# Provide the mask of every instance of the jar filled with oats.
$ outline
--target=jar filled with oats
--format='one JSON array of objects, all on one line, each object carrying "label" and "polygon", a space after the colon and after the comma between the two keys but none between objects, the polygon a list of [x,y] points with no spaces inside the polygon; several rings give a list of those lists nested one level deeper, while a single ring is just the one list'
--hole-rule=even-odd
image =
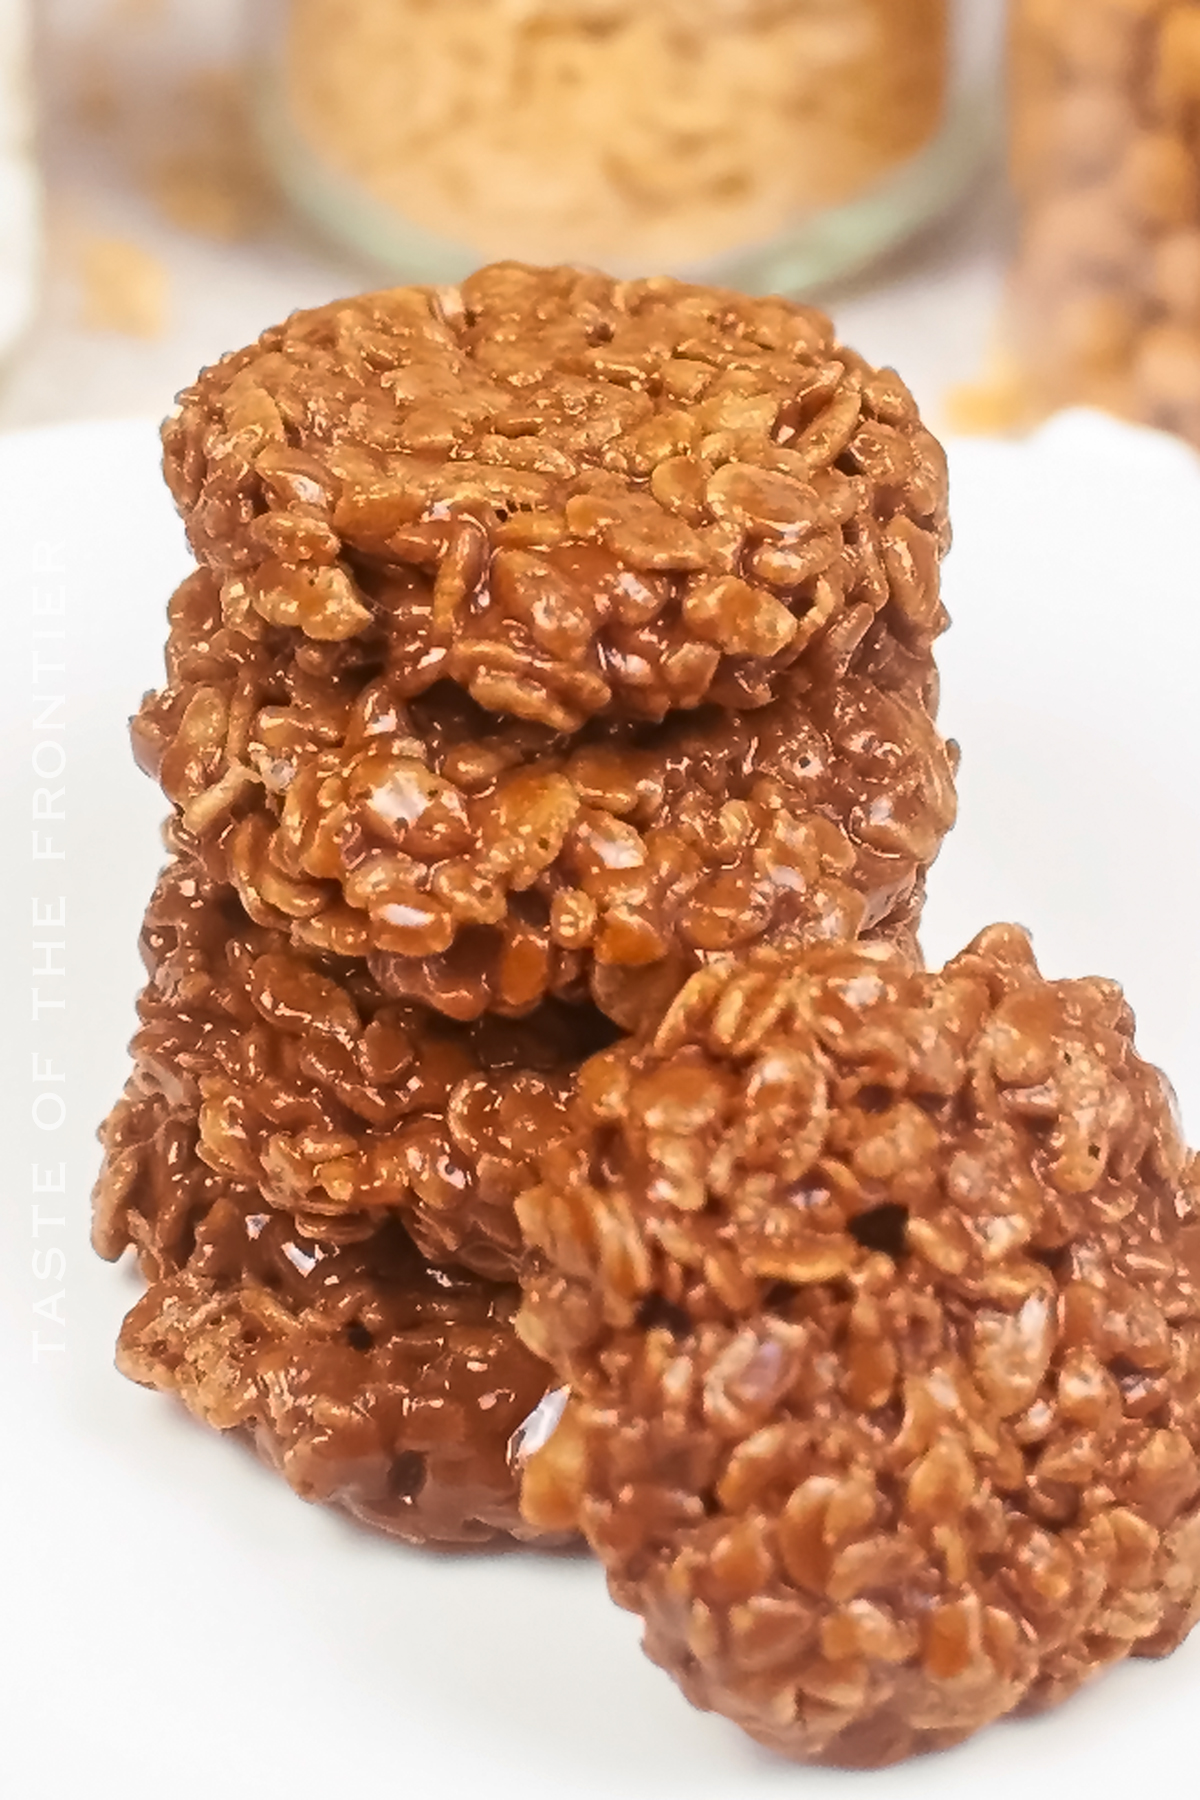
[{"label": "jar filled with oats", "polygon": [[272,159],[292,196],[327,229],[408,278],[454,281],[484,259],[598,264],[616,273],[681,272],[749,287],[802,288],[864,263],[942,210],[973,176],[988,138],[1003,0],[258,0],[261,114]]},{"label": "jar filled with oats", "polygon": [[1071,403],[1090,403],[1181,433],[1200,445],[1200,5],[1194,0],[1015,0],[1011,27],[1012,169],[1022,220],[1009,309],[1018,378],[1030,411]]}]

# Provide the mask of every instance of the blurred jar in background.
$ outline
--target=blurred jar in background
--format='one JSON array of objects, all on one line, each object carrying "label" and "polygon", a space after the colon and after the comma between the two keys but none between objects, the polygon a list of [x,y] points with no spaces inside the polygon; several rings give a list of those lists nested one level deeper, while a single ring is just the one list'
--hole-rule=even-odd
[{"label": "blurred jar in background", "polygon": [[801,288],[863,264],[944,209],[976,173],[988,133],[1000,0],[257,0],[262,110],[267,147],[285,188],[328,231],[410,278],[453,281],[487,258],[596,263],[618,273],[684,272],[755,287]]},{"label": "blurred jar in background", "polygon": [[38,271],[39,195],[34,156],[31,54],[30,44],[31,10],[26,0],[0,0],[0,357],[9,350],[32,317]]},{"label": "blurred jar in background", "polygon": [[1021,230],[1010,303],[1014,347],[1033,401],[1045,406],[1087,402],[1182,433],[1200,445],[1200,5],[1193,0],[1014,0],[1011,34],[1012,173],[1021,209]]}]

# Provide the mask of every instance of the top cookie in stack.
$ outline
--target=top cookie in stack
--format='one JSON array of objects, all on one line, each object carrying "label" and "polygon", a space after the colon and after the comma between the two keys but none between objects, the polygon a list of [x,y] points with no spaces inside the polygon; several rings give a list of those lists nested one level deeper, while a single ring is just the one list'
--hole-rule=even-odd
[{"label": "top cookie in stack", "polygon": [[908,929],[919,906],[921,879],[953,817],[952,767],[934,729],[934,640],[946,623],[937,577],[948,538],[944,457],[902,383],[838,344],[827,318],[809,308],[659,280],[619,283],[593,273],[498,265],[455,290],[399,289],[299,315],[201,376],[165,432],[167,474],[201,566],[172,606],[168,685],[136,722],[138,752],[179,808],[181,837],[237,888],[249,913],[310,950],[367,958],[385,991],[464,1018],[587,994],[623,1026],[666,1003],[696,963],[747,944]]}]

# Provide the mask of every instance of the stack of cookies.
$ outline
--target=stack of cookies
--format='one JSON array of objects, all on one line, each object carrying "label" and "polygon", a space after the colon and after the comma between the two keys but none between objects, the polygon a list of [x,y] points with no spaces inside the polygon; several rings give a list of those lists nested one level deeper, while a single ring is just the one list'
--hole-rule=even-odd
[{"label": "stack of cookies", "polygon": [[658,280],[618,283],[593,273],[498,265],[455,289],[398,289],[297,316],[202,375],[165,429],[166,472],[198,562],[171,602],[166,683],[134,720],[135,752],[170,800],[169,861],[145,917],[148,976],[129,1087],[105,1125],[94,1238],[108,1258],[134,1246],[148,1286],[121,1333],[119,1365],[137,1381],[174,1392],[215,1427],[248,1430],[296,1489],[414,1541],[467,1542],[538,1532],[518,1507],[520,1464],[542,1434],[558,1377],[514,1332],[524,1250],[514,1202],[534,1186],[543,1153],[565,1137],[577,1070],[596,1053],[653,1030],[693,973],[759,947],[788,953],[833,940],[890,945],[911,966],[926,872],[954,818],[953,755],[935,729],[940,560],[948,544],[945,461],[902,383],[837,343],[828,320],[809,308]]}]

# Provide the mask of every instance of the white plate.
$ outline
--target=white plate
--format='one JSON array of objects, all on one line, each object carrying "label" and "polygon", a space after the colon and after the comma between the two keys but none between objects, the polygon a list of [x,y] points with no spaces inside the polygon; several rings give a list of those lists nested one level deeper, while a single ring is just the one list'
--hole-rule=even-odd
[{"label": "white plate", "polygon": [[[165,595],[187,560],[157,469],[153,429],[131,423],[0,439],[4,627],[0,929],[6,1016],[0,1044],[7,1200],[0,1212],[0,1791],[16,1800],[321,1800],[340,1795],[496,1800],[724,1800],[795,1789],[820,1800],[867,1781],[881,1800],[1126,1795],[1132,1785],[1196,1792],[1200,1639],[1167,1663],[1125,1667],[1043,1722],[999,1727],[960,1751],[869,1778],[796,1771],[687,1705],[636,1650],[637,1624],[608,1604],[598,1570],[584,1562],[503,1553],[454,1559],[402,1550],[302,1504],[249,1456],[112,1372],[111,1345],[134,1279],[93,1259],[86,1241],[93,1126],[120,1087],[138,972],[135,929],[158,862],[159,796],[131,767],[123,721],[159,672]],[[1195,1130],[1200,1117],[1200,936],[1200,753],[1194,724],[1200,652],[1200,465],[1179,445],[1076,414],[1024,446],[960,444],[954,454],[957,543],[948,580],[956,627],[944,649],[945,720],[964,743],[963,820],[935,873],[926,940],[932,959],[951,953],[987,921],[1012,915],[1032,926],[1050,973],[1109,972],[1124,981],[1140,1016],[1142,1048],[1172,1072]],[[41,1210],[64,1221],[34,1239],[30,1166],[67,1169],[67,1193]],[[64,694],[65,734],[34,730],[31,693]],[[66,786],[66,823],[33,823],[34,789]],[[66,930],[32,927],[32,904],[55,905],[66,896]],[[32,1365],[32,1332],[67,1347]],[[31,861],[34,829],[65,861]],[[33,956],[65,962],[65,976],[33,976]],[[67,1005],[33,1019],[32,988]],[[30,687],[34,648],[52,668]],[[63,596],[66,618],[33,613]],[[29,947],[66,939],[66,953]]]}]

